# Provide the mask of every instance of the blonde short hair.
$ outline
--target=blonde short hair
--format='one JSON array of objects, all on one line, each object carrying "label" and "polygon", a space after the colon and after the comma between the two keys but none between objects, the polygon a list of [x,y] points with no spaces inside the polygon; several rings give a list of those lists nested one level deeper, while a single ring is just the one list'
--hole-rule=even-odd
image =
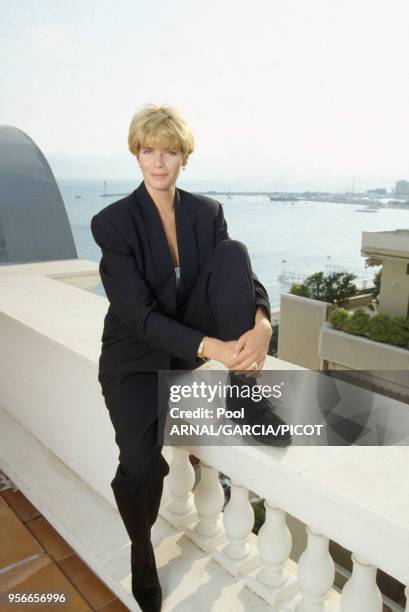
[{"label": "blonde short hair", "polygon": [[185,119],[181,115],[177,109],[168,105],[162,105],[148,104],[134,114],[129,127],[128,138],[128,144],[130,152],[137,157],[142,147],[153,147],[158,146],[162,148],[181,150],[184,155],[187,156],[194,151],[194,139],[193,134]]}]

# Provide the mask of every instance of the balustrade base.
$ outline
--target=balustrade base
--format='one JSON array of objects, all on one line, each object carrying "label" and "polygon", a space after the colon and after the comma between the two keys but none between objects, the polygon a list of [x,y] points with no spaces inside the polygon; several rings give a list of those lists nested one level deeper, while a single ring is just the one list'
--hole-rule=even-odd
[{"label": "balustrade base", "polygon": [[[331,590],[328,595],[328,599],[323,605],[322,612],[341,612],[340,596],[336,591]],[[280,610],[280,612],[304,612],[301,606],[302,597],[299,593],[290,603],[284,605]]]},{"label": "balustrade base", "polygon": [[226,542],[226,535],[222,523],[222,518],[218,522],[218,529],[217,533],[213,536],[204,536],[197,532],[196,528],[199,522],[198,521],[184,528],[184,532],[187,537],[196,544],[198,548],[205,552],[209,552],[213,550],[218,546]]},{"label": "balustrade base", "polygon": [[253,542],[250,546],[250,550],[248,554],[245,558],[236,560],[231,558],[224,552],[225,544],[218,546],[215,550],[213,555],[214,559],[228,571],[232,575],[236,577],[244,575],[261,565],[256,546]]},{"label": "balustrade base", "polygon": [[176,513],[170,510],[166,507],[161,507],[159,512],[162,517],[172,525],[178,528],[182,528],[198,520],[198,513],[194,508],[187,513],[183,514]]},{"label": "balustrade base", "polygon": [[261,569],[259,568],[251,573],[245,580],[246,585],[255,593],[265,600],[272,606],[276,606],[291,603],[297,595],[298,588],[296,574],[296,566],[293,562],[289,561],[285,568],[286,576],[284,582],[278,587],[269,586],[261,582],[257,576]]}]

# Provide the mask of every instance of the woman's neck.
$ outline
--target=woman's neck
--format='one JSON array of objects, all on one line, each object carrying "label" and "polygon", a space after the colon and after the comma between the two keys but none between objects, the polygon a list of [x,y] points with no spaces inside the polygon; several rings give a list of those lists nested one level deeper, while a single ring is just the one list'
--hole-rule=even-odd
[{"label": "woman's neck", "polygon": [[145,184],[147,190],[154,202],[157,207],[162,211],[166,213],[170,213],[174,211],[174,204],[175,190],[176,188],[174,184],[169,190],[156,190]]}]

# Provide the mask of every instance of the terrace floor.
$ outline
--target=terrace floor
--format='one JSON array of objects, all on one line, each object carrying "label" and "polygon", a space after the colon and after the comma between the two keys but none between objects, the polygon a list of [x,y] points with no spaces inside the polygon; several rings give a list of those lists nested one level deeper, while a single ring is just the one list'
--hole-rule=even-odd
[{"label": "terrace floor", "polygon": [[[0,540],[2,544],[0,548],[0,610],[8,610],[17,609],[17,605],[8,605],[7,594],[10,590],[21,593],[64,593],[68,602],[63,606],[65,610],[76,612],[96,611],[103,612],[120,612],[129,610],[87,566],[51,525],[31,503],[3,474],[0,489]],[[49,609],[55,606],[35,605],[36,609]]]}]

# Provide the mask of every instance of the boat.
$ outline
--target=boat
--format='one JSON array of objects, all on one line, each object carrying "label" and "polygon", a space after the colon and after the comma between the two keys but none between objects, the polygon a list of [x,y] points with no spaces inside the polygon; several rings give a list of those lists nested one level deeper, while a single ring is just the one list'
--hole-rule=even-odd
[{"label": "boat", "polygon": [[105,180],[104,182],[104,193],[99,195],[101,196],[99,197],[120,197],[128,195],[128,193],[108,193],[107,190],[107,184]]},{"label": "boat", "polygon": [[355,209],[354,212],[374,213],[378,213],[379,211],[375,209],[372,209],[368,208],[366,209]]},{"label": "boat", "polygon": [[281,195],[277,196],[269,196],[270,201],[277,201],[290,202],[294,203],[294,197],[287,195]]}]

